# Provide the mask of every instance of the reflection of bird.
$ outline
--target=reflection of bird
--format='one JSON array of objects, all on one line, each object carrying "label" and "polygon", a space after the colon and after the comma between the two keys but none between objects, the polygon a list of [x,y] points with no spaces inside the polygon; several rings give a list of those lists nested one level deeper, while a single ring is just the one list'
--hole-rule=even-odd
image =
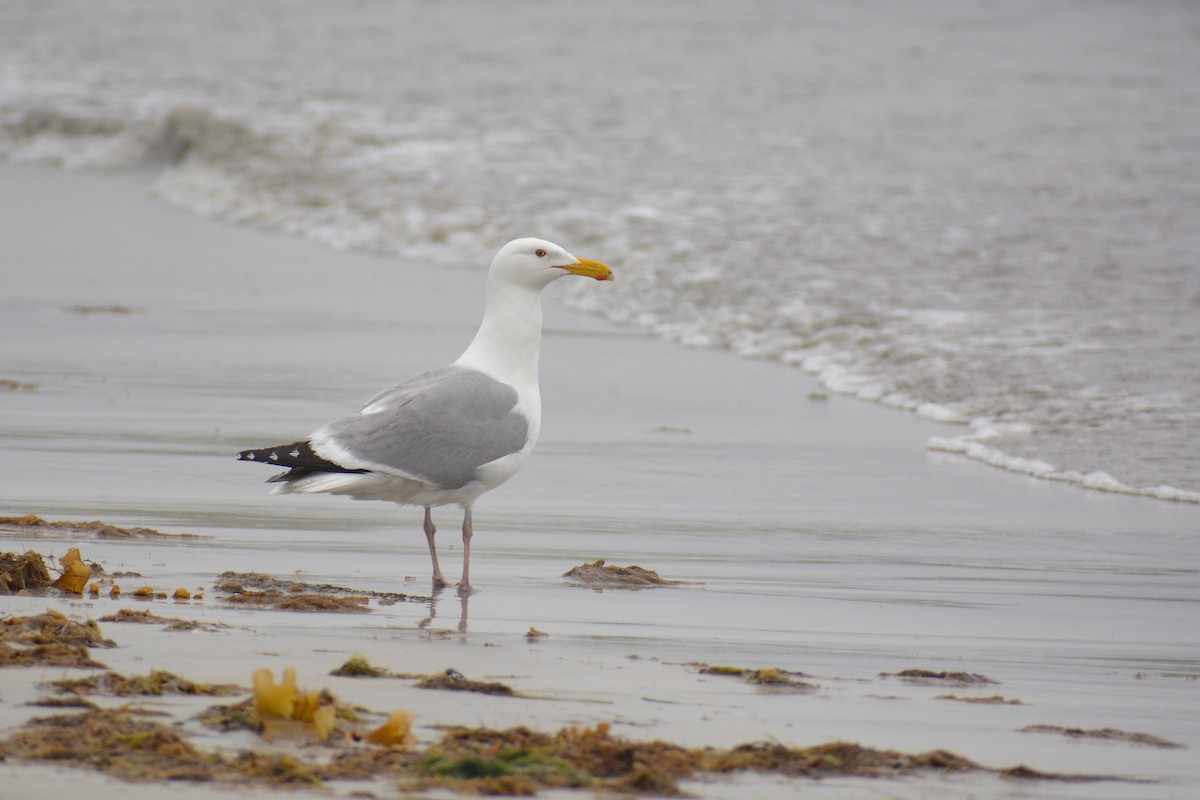
[{"label": "reflection of bird", "polygon": [[482,323],[472,343],[457,361],[392,387],[370,400],[359,412],[332,421],[297,443],[240,452],[239,459],[286,467],[288,471],[270,478],[278,493],[321,492],[425,507],[424,529],[430,550],[435,586],[448,586],[439,567],[431,507],[457,503],[463,510],[463,568],[459,590],[470,590],[469,567],[473,504],[479,496],[513,476],[531,453],[539,433],[541,413],[538,366],[542,321],[540,294],[548,284],[569,273],[609,281],[613,272],[604,264],[577,258],[551,242],[526,238],[507,243],[494,258],[488,274],[486,306]]}]

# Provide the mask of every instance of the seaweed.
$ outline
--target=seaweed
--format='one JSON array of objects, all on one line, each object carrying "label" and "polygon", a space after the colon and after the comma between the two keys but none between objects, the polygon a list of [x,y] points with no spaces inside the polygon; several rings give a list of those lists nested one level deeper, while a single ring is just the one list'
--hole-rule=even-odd
[{"label": "seaweed", "polygon": [[51,585],[51,576],[41,555],[33,550],[22,553],[0,553],[0,595],[43,593]]},{"label": "seaweed", "polygon": [[154,614],[153,611],[123,608],[112,614],[101,617],[99,622],[151,624],[162,624],[167,631],[182,631],[201,630],[210,631],[225,627],[224,623],[204,623],[194,620],[170,617],[164,617]]},{"label": "seaweed", "polygon": [[148,675],[127,677],[114,672],[107,672],[97,676],[51,681],[42,685],[60,692],[69,692],[77,695],[102,694],[121,696],[141,695],[160,696],[166,694],[221,696],[237,694],[246,691],[241,687],[230,684],[213,684],[197,683],[163,670],[152,670]]},{"label": "seaweed", "polygon": [[280,682],[276,684],[269,669],[256,669],[253,674],[254,693],[253,698],[255,710],[264,723],[263,735],[268,738],[296,733],[302,733],[322,742],[327,740],[335,725],[336,713],[336,701],[328,692],[315,690],[301,691],[297,688],[295,670],[289,667],[283,670]]},{"label": "seaweed", "polygon": [[933,685],[949,685],[964,686],[993,685],[999,683],[983,674],[958,671],[933,671],[925,669],[906,669],[896,673],[880,673],[880,677],[895,677],[910,683]]},{"label": "seaweed", "polygon": [[1096,729],[1087,729],[1044,724],[1034,724],[1020,729],[1021,732],[1052,733],[1075,739],[1089,739],[1113,741],[1117,741],[1150,746],[1167,749],[1181,749],[1184,745],[1159,737],[1144,733],[1123,731],[1118,729],[1108,727]]},{"label": "seaweed", "polygon": [[60,567],[58,577],[52,579],[43,557],[34,550],[23,553],[0,553],[0,595],[19,594],[44,594],[50,587],[71,594],[81,594],[93,572],[93,566],[84,562],[78,548],[71,548],[59,560]]},{"label": "seaweed", "polygon": [[338,596],[308,593],[286,593],[277,589],[258,591],[244,589],[230,594],[224,598],[227,603],[305,612],[369,613],[369,598],[362,596]]},{"label": "seaweed", "polygon": [[388,669],[372,666],[363,654],[355,654],[339,667],[330,672],[330,675],[342,677],[398,677]]},{"label": "seaweed", "polygon": [[564,760],[533,749],[503,747],[493,755],[483,756],[472,753],[455,757],[437,753],[425,757],[418,765],[418,770],[426,775],[452,779],[448,784],[456,789],[487,794],[522,795],[534,795],[542,787],[580,787],[589,785],[591,778],[579,772]]},{"label": "seaweed", "polygon": [[53,609],[38,615],[0,619],[0,667],[27,666],[66,666],[96,668],[105,668],[103,664],[91,658],[88,648],[101,647],[114,647],[116,643],[104,638],[96,621],[76,622]]},{"label": "seaweed", "polygon": [[349,613],[366,613],[371,610],[368,605],[372,597],[385,606],[402,601],[426,601],[430,599],[407,594],[375,591],[363,591],[327,584],[314,584],[277,578],[261,573],[239,573],[227,571],[218,576],[217,590],[225,595],[224,600],[230,603],[305,612],[319,611]]},{"label": "seaweed", "polygon": [[748,669],[734,666],[698,664],[700,674],[705,674],[743,677],[752,671]]},{"label": "seaweed", "polygon": [[771,667],[755,669],[724,665],[710,665],[697,662],[689,665],[698,668],[699,674],[735,677],[740,677],[748,683],[768,690],[807,693],[819,689],[817,684],[801,679],[811,677],[802,672],[792,671]]},{"label": "seaweed", "polygon": [[90,535],[100,538],[126,539],[131,538],[204,538],[194,534],[175,534],[163,533],[154,529],[141,527],[126,528],[99,521],[74,522],[58,521],[49,521],[33,514],[0,517],[0,530],[5,528],[18,530],[23,534],[58,533],[64,531],[77,535]]},{"label": "seaweed", "polygon": [[99,707],[96,704],[79,695],[72,695],[64,697],[41,697],[27,703],[27,705],[52,708],[76,708],[95,709]]},{"label": "seaweed", "polygon": [[[680,782],[745,771],[813,779],[837,776],[871,778],[898,777],[928,772],[937,774],[979,772],[1026,780],[1114,780],[1110,777],[1044,773],[1022,766],[1000,769],[986,767],[949,751],[937,750],[914,754],[870,748],[844,741],[808,747],[791,747],[775,742],[748,743],[732,748],[686,748],[666,741],[632,741],[613,735],[607,723],[543,733],[521,726],[505,729],[454,727],[445,730],[440,739],[422,748],[412,746],[409,712],[395,712],[382,728],[385,747],[362,744],[377,742],[373,732],[365,737],[344,737],[333,743],[330,758],[243,750],[233,755],[201,751],[178,730],[150,719],[137,709],[127,707],[32,719],[0,745],[8,757],[101,770],[129,781],[174,780],[209,781],[224,784],[280,785],[317,784],[335,780],[369,780],[387,777],[400,780],[403,789],[441,788],[455,792],[530,795],[546,788],[579,788],[630,795],[681,796]],[[219,730],[252,729],[267,733],[251,699],[235,706],[214,706],[201,719]]]},{"label": "seaweed", "polygon": [[938,695],[933,699],[955,701],[973,704],[998,705],[1023,705],[1022,700],[1006,698],[1002,695],[984,696],[960,696],[950,693],[951,694]]},{"label": "seaweed", "polygon": [[254,699],[251,697],[236,704],[211,706],[198,716],[198,720],[207,727],[223,732],[230,732],[240,730],[248,730],[261,734],[265,727],[262,720],[255,711]]},{"label": "seaweed", "polygon": [[389,747],[410,747],[415,744],[416,739],[411,729],[414,718],[413,714],[405,710],[396,710],[391,713],[387,721],[381,726],[373,730],[366,735],[366,740],[373,743]]},{"label": "seaweed", "polygon": [[180,734],[158,722],[144,718],[131,709],[94,709],[81,713],[35,718],[3,742],[7,756],[100,770],[125,780],[137,782],[171,780],[210,780],[217,758],[201,753]]},{"label": "seaweed", "polygon": [[74,547],[69,549],[65,555],[59,558],[62,569],[58,578],[50,586],[70,594],[81,594],[92,574],[92,568],[83,561],[79,549]]},{"label": "seaweed", "polygon": [[797,692],[809,692],[814,691],[818,688],[816,684],[798,679],[792,673],[774,668],[764,668],[753,671],[746,679],[748,683],[773,690],[783,690]]},{"label": "seaweed", "polygon": [[129,315],[139,313],[144,313],[144,309],[118,304],[108,304],[106,305],[75,305],[63,307],[65,311],[83,315],[100,314]]},{"label": "seaweed", "polygon": [[623,567],[606,564],[605,559],[598,559],[594,562],[587,563],[574,567],[562,575],[578,584],[593,588],[647,588],[657,586],[680,585],[683,581],[664,579],[655,571],[635,565]]},{"label": "seaweed", "polygon": [[317,584],[278,578],[262,573],[242,573],[227,571],[217,576],[216,590],[233,595],[247,594],[251,590],[267,593],[277,592],[291,594],[346,595],[377,600],[382,606],[404,601],[413,602],[427,602],[433,599],[428,596],[413,595],[402,593],[355,589],[328,584]]},{"label": "seaweed", "polygon": [[472,692],[495,695],[514,696],[514,692],[512,688],[502,683],[471,680],[467,678],[459,671],[452,668],[439,673],[422,677],[417,684],[417,688]]},{"label": "seaweed", "polygon": [[437,689],[509,696],[517,696],[512,688],[502,683],[472,680],[467,678],[458,670],[451,668],[439,673],[430,674],[412,673],[398,673],[385,668],[372,665],[362,654],[355,654],[340,666],[329,673],[339,677],[393,678],[417,680],[416,688],[429,689]]}]

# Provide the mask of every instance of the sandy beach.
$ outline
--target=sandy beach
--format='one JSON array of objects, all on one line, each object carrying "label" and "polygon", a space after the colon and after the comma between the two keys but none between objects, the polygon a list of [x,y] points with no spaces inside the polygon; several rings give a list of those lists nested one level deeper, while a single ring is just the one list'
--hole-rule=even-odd
[{"label": "sandy beach", "polygon": [[[620,737],[719,747],[766,740],[802,747],[840,740],[911,753],[945,748],[982,765],[1118,780],[1023,780],[982,773],[812,779],[750,774],[684,783],[684,790],[705,797],[915,797],[1180,798],[1200,794],[1200,650],[1194,632],[1200,593],[1200,512],[1192,505],[1102,493],[1026,477],[925,448],[926,439],[962,429],[827,393],[799,369],[666,343],[574,311],[554,287],[546,293],[541,375],[544,416],[539,447],[520,475],[476,505],[470,601],[448,590],[432,597],[419,510],[326,497],[275,497],[262,485],[269,471],[233,460],[237,450],[300,436],[398,380],[455,359],[478,325],[488,252],[465,252],[462,267],[450,270],[325,249],[312,242],[209,221],[169,208],[151,195],[149,174],[90,174],[1,166],[0,215],[4,284],[0,303],[0,437],[0,514],[147,527],[184,537],[109,539],[57,529],[0,529],[0,550],[58,556],[77,546],[85,558],[162,590],[204,588],[203,602],[48,596],[0,598],[4,617],[56,610],[81,621],[132,607],[215,626],[181,633],[153,625],[100,623],[117,647],[94,654],[113,671],[129,675],[161,668],[196,681],[249,685],[253,669],[296,667],[302,684],[376,711],[410,709],[419,740],[435,739],[445,724],[545,730],[609,722]],[[226,570],[424,598],[347,614],[267,610],[231,604],[215,587]],[[99,772],[11,758],[0,762],[0,798],[24,798],[77,790],[94,797],[161,797],[162,785],[124,783]],[[342,678],[328,675],[356,652],[397,673],[434,673],[453,668],[474,679],[503,681],[523,696],[501,697],[422,690],[409,681]],[[36,684],[89,672],[57,666],[0,669],[0,738],[50,710],[25,704],[47,692]],[[681,584],[636,591],[578,587],[561,576],[571,567],[598,559],[645,567]],[[250,733],[216,734],[192,719],[212,698],[162,696],[138,702],[165,712],[206,749],[272,748]],[[804,673],[812,691],[781,692],[699,669],[700,663]],[[438,513],[446,572],[458,571],[457,509]],[[1030,726],[1145,734],[1179,746],[1074,737]],[[322,791],[411,797],[394,782],[343,782]],[[994,682],[975,686],[898,677],[905,670],[981,675]],[[221,786],[172,784],[180,798],[233,796]],[[580,256],[609,261],[586,242],[562,242]],[[1020,701],[955,703],[948,694]],[[240,796],[278,796],[271,789],[238,787]],[[99,706],[120,706],[129,698],[96,697]]]}]

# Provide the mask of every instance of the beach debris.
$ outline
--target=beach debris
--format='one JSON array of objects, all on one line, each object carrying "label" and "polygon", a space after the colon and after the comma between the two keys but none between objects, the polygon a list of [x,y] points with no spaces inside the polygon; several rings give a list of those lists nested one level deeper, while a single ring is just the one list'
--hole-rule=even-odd
[{"label": "beach debris", "polygon": [[416,684],[417,688],[428,689],[439,689],[470,692],[497,695],[514,696],[514,690],[505,684],[497,682],[478,681],[469,679],[456,669],[450,668],[443,672],[424,676]]},{"label": "beach debris", "polygon": [[529,794],[541,788],[584,787],[627,794],[682,796],[679,781],[749,770],[794,778],[859,777],[895,777],[920,773],[987,772],[1030,779],[1091,780],[1098,778],[1044,773],[1023,766],[999,770],[987,768],[949,751],[938,750],[914,754],[868,748],[853,743],[837,742],[809,747],[791,747],[775,742],[755,742],[731,748],[687,748],[664,741],[637,742],[613,736],[609,724],[601,723],[593,727],[569,727],[550,735],[521,727],[498,730],[483,728],[451,728],[440,741],[430,746],[418,769],[438,778],[433,784],[471,793],[514,792]]},{"label": "beach debris", "polygon": [[990,685],[997,684],[998,682],[984,675],[977,673],[942,671],[933,671],[925,669],[908,669],[895,673],[881,672],[880,677],[895,677],[911,683],[930,685],[948,685],[967,686]]},{"label": "beach debris", "polygon": [[366,739],[373,743],[388,747],[410,748],[416,743],[416,738],[411,730],[414,716],[411,712],[402,709],[391,712],[388,719],[383,725],[367,734]]},{"label": "beach debris", "polygon": [[752,671],[742,667],[723,665],[709,665],[701,662],[697,662],[691,666],[697,667],[700,674],[705,674],[744,677]]},{"label": "beach debris", "polygon": [[[642,794],[680,794],[674,780],[687,772],[687,750],[660,742],[634,743],[610,736],[608,723],[601,723],[594,728],[565,728],[554,734],[546,734],[523,727],[500,730],[485,728],[450,728],[417,766],[419,771],[431,777],[433,786],[444,786],[461,792],[482,793],[532,794],[543,788],[590,788]],[[645,791],[652,784],[653,791]]]},{"label": "beach debris", "polygon": [[0,595],[11,595],[23,592],[30,594],[43,592],[51,585],[51,576],[41,555],[33,550],[22,553],[0,553]]},{"label": "beach debris", "polygon": [[114,647],[115,643],[103,637],[98,624],[92,620],[77,623],[54,609],[41,614],[23,617],[17,616],[0,619],[0,667],[23,666],[68,666],[92,668],[105,668],[103,664],[90,658],[89,647]]},{"label": "beach debris", "polygon": [[[284,737],[301,737],[328,744],[339,720],[355,724],[359,719],[358,710],[341,703],[327,689],[306,691],[297,688],[295,670],[290,667],[283,669],[280,681],[276,683],[270,670],[263,668],[253,672],[253,695],[247,700],[231,706],[214,706],[199,717],[205,725],[223,731],[243,729],[253,730],[269,740]],[[412,713],[397,709],[384,724],[363,736],[352,731],[349,738],[343,733],[338,740],[343,742],[362,739],[389,747],[407,747],[416,740],[411,734]]]},{"label": "beach debris", "polygon": [[159,722],[147,718],[135,709],[94,709],[79,713],[58,715],[33,719],[2,743],[8,757],[95,769],[128,781],[209,780],[212,774],[212,758],[202,754],[179,733]]},{"label": "beach debris", "polygon": [[933,699],[955,701],[974,704],[997,705],[1021,705],[1025,704],[1021,700],[1013,698],[1006,698],[1002,695],[982,696],[959,696],[952,693],[939,695]]},{"label": "beach debris", "polygon": [[549,634],[541,631],[532,625],[524,636],[525,639],[530,642],[540,641],[549,637]]},{"label": "beach debris", "polygon": [[373,666],[362,654],[356,654],[330,673],[334,676],[345,677],[391,678],[417,680],[416,688],[472,692],[497,695],[516,696],[512,688],[502,683],[471,680],[455,669],[451,668],[439,673],[429,674],[401,672],[394,672],[385,668]]},{"label": "beach debris", "polygon": [[623,567],[606,564],[605,559],[598,559],[594,562],[585,563],[569,570],[562,576],[580,584],[594,588],[646,588],[656,586],[679,585],[684,581],[664,579],[657,572],[635,565]]},{"label": "beach debris", "polygon": [[164,617],[154,614],[153,611],[123,608],[112,614],[101,617],[98,621],[103,622],[147,624],[163,624],[168,631],[184,631],[201,630],[210,631],[228,627],[223,623],[203,623],[196,620],[189,620],[171,617]]},{"label": "beach debris", "polygon": [[65,307],[64,310],[71,313],[87,315],[92,314],[103,314],[126,315],[138,313],[144,313],[144,309],[140,308],[116,304],[110,304],[106,305],[74,305]]},{"label": "beach debris", "polygon": [[9,379],[0,379],[0,391],[36,391],[38,388],[38,384],[34,383],[20,381]]},{"label": "beach debris", "polygon": [[[1021,765],[1006,769],[988,768],[944,749],[913,754],[868,748],[844,741],[796,749],[777,742],[755,742],[731,748],[689,748],[663,741],[632,741],[613,735],[607,723],[543,733],[522,726],[505,729],[451,727],[437,741],[421,747],[411,737],[411,714],[393,711],[385,724],[362,737],[342,737],[331,744],[333,755],[282,754],[247,749],[236,753],[202,751],[186,738],[186,730],[150,719],[145,711],[129,706],[34,718],[0,743],[0,750],[11,760],[40,761],[99,770],[129,781],[191,780],[230,785],[297,785],[339,780],[399,779],[404,790],[439,788],[460,793],[533,794],[542,789],[574,787],[626,795],[683,795],[679,781],[704,779],[747,770],[791,778],[862,777],[897,777],[925,772],[937,774],[979,772],[1030,780],[1122,780],[1108,776],[1069,775],[1041,772]],[[219,725],[209,712],[201,720],[220,731],[253,728],[257,716],[252,699],[235,706],[220,706]],[[240,713],[241,724],[229,723]]]},{"label": "beach debris", "polygon": [[342,677],[369,677],[373,678],[384,677],[399,677],[386,668],[376,667],[371,664],[366,657],[361,654],[354,654],[345,662],[341,666],[330,672],[330,675]]},{"label": "beach debris", "polygon": [[336,716],[336,700],[326,691],[311,690],[302,692],[297,688],[295,668],[288,667],[283,670],[281,681],[277,685],[270,670],[265,668],[256,669],[253,674],[253,692],[254,708],[264,723],[262,734],[267,738],[302,732],[317,741],[325,742],[334,728]]},{"label": "beach debris", "polygon": [[420,763],[419,768],[424,774],[434,777],[434,785],[441,784],[464,793],[513,796],[532,795],[542,788],[551,787],[579,788],[593,784],[592,778],[574,769],[567,761],[533,750],[507,747],[485,756],[472,753],[457,757],[450,757],[440,754],[429,755]]},{"label": "beach debris", "polygon": [[204,538],[195,534],[175,534],[163,533],[150,528],[139,527],[125,528],[98,521],[76,522],[48,521],[31,513],[20,516],[0,516],[0,528],[19,532],[23,535],[35,534],[59,534],[65,531],[77,535],[87,535],[99,538],[113,538],[117,539],[166,537],[173,538]]},{"label": "beach debris", "polygon": [[700,674],[734,677],[740,677],[748,683],[767,689],[776,691],[807,692],[815,691],[819,685],[802,679],[811,677],[802,672],[785,670],[773,667],[754,669],[724,665],[711,665],[701,662],[694,662],[688,665],[696,668]]},{"label": "beach debris", "polygon": [[222,591],[234,591],[235,587],[260,589],[277,589],[290,592],[307,592],[333,594],[349,594],[365,596],[380,600],[389,599],[403,601],[428,602],[432,597],[401,593],[354,589],[330,584],[316,584],[274,577],[263,573],[242,573],[227,571],[217,576],[219,582],[215,588]]},{"label": "beach debris", "polygon": [[1174,672],[1168,671],[1149,673],[1139,671],[1132,674],[1133,680],[1147,680],[1160,678],[1169,679],[1181,679],[1187,681],[1195,681],[1200,680],[1200,673],[1194,672]]},{"label": "beach debris", "polygon": [[369,613],[369,598],[362,596],[343,596],[303,593],[288,594],[274,588],[262,591],[245,590],[230,594],[223,599],[229,603],[273,608],[282,610],[306,612]]},{"label": "beach debris", "polygon": [[773,690],[783,690],[797,692],[811,692],[819,688],[816,684],[799,679],[796,675],[803,675],[803,673],[793,673],[775,668],[764,668],[752,671],[746,678],[748,683]]},{"label": "beach debris", "polygon": [[92,574],[92,569],[83,561],[78,548],[73,547],[69,549],[65,555],[59,558],[59,562],[62,568],[60,575],[50,586],[70,594],[81,594]]},{"label": "beach debris", "polygon": [[96,704],[79,695],[73,694],[65,697],[44,697],[38,698],[26,704],[32,706],[54,708],[74,708],[95,709],[99,707]]},{"label": "beach debris", "polygon": [[189,601],[191,598],[191,592],[185,588],[180,587],[176,589],[172,596],[172,598],[178,601]]},{"label": "beach debris", "polygon": [[262,720],[255,710],[253,696],[242,701],[229,705],[217,705],[211,706],[198,715],[197,719],[206,726],[221,732],[228,732],[242,730],[246,730],[261,734],[264,727]]},{"label": "beach debris", "polygon": [[159,696],[173,694],[196,696],[227,696],[243,693],[245,688],[230,684],[213,684],[197,683],[163,670],[152,670],[148,675],[127,677],[115,672],[106,672],[100,675],[81,678],[68,678],[40,684],[57,692],[79,695],[99,694],[121,696]]},{"label": "beach debris", "polygon": [[366,613],[371,610],[368,606],[371,598],[383,606],[402,601],[429,601],[431,598],[401,593],[357,590],[328,584],[314,584],[277,578],[261,573],[240,573],[228,571],[219,575],[214,588],[226,596],[221,599],[231,603],[294,611],[321,611]]},{"label": "beach debris", "polygon": [[1021,728],[1019,732],[1044,733],[1056,734],[1075,739],[1089,739],[1124,742],[1168,749],[1183,749],[1184,745],[1146,733],[1130,732],[1108,727],[1096,729],[1087,729],[1044,724],[1036,724]]}]

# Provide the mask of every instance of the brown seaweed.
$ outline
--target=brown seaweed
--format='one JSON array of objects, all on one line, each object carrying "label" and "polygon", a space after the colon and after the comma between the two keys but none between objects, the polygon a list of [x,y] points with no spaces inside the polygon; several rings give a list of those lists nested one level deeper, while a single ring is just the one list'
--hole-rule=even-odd
[{"label": "brown seaweed", "polygon": [[644,588],[682,584],[683,581],[664,579],[657,572],[635,565],[623,567],[606,564],[605,559],[598,559],[594,562],[581,564],[567,571],[563,576],[578,584],[593,588]]},{"label": "brown seaweed", "polygon": [[89,649],[97,647],[114,647],[115,643],[104,637],[95,621],[80,622],[71,620],[58,611],[50,610],[38,615],[0,619],[0,667],[27,666],[64,666],[104,668],[103,664],[91,658]]}]

